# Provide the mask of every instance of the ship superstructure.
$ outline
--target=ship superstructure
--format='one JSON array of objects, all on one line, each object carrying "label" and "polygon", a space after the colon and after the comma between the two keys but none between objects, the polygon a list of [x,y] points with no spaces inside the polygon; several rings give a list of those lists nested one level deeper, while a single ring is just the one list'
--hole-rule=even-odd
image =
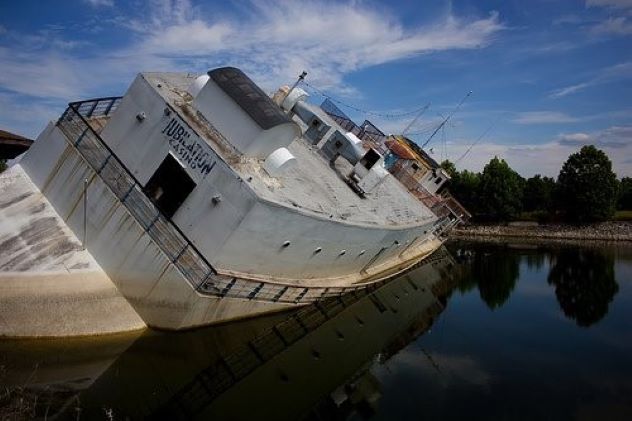
[{"label": "ship superstructure", "polygon": [[141,73],[124,96],[71,103],[57,123],[47,127],[18,166],[50,204],[147,325],[171,329],[186,328],[288,308],[359,289],[369,288],[414,264],[442,244],[440,235],[459,221],[452,215],[440,217],[412,195],[385,169],[383,156],[373,148],[365,149],[357,137],[343,129],[320,108],[306,101],[307,95],[299,88],[277,92],[272,99],[237,68],[220,68],[201,76],[183,73]]}]

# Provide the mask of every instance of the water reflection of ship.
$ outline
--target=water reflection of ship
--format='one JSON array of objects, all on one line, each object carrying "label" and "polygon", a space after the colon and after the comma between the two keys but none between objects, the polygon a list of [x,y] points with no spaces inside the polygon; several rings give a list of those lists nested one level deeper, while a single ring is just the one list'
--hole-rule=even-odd
[{"label": "water reflection of ship", "polygon": [[150,416],[161,418],[219,417],[233,419],[248,418],[254,414],[260,419],[292,419],[310,413],[360,411],[379,395],[379,386],[366,370],[372,362],[391,355],[429,328],[433,319],[444,309],[446,297],[457,282],[451,269],[455,263],[444,248],[417,268],[370,293],[360,292],[306,307],[290,314],[272,316],[264,319],[175,334],[150,333],[139,338],[89,387],[76,398],[82,405],[82,416],[102,416],[104,407],[112,409],[115,415]]}]

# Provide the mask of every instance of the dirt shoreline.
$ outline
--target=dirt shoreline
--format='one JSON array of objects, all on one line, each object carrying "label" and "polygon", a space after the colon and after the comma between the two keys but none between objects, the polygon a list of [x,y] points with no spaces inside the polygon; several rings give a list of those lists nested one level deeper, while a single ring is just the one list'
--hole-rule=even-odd
[{"label": "dirt shoreline", "polygon": [[450,237],[456,239],[524,239],[547,240],[582,240],[616,242],[632,242],[632,222],[606,222],[583,226],[559,225],[550,224],[540,225],[532,223],[518,223],[487,225],[469,225],[456,228],[450,233]]}]

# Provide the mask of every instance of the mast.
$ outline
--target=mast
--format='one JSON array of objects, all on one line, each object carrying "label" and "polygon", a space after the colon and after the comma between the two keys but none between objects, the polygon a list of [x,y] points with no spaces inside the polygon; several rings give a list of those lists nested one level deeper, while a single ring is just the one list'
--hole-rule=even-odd
[{"label": "mast", "polygon": [[472,91],[469,91],[466,95],[459,103],[454,109],[441,123],[433,132],[423,145],[421,146],[422,150],[432,139],[438,132],[438,131],[442,129],[449,120],[465,101],[472,93]]}]

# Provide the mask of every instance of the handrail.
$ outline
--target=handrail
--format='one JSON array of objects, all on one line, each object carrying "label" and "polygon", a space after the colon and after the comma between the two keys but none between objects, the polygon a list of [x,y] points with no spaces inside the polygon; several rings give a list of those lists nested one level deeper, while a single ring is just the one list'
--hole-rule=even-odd
[{"label": "handrail", "polygon": [[[374,283],[339,287],[313,286],[300,286],[232,277],[218,274],[213,266],[170,218],[165,217],[143,192],[142,185],[105,142],[87,119],[108,116],[117,107],[122,97],[110,97],[70,103],[56,124],[66,136],[68,141],[87,162],[155,243],[184,276],[194,289],[203,295],[219,297],[234,297],[243,299],[296,304],[315,302],[325,298],[336,297],[349,292],[361,290],[371,290],[381,285],[389,279],[383,279]],[[434,232],[438,235],[445,226],[445,221],[439,220]]]},{"label": "handrail", "polygon": [[[80,105],[85,103],[94,101],[95,105],[92,110],[91,116],[93,116],[94,110],[100,101],[108,101],[112,104],[122,99],[122,97],[107,97],[105,98],[101,98],[94,100],[83,101],[70,103],[69,107],[75,111],[83,122],[98,140],[100,140],[101,146],[105,147],[111,155],[126,172],[129,177],[131,177],[136,185],[141,186],[142,185],[133,174],[110,148],[101,138],[98,133],[94,130],[92,126],[78,110],[75,106],[78,104]],[[204,257],[194,244],[189,241],[187,237],[175,223],[170,218],[165,216],[156,208],[162,218],[164,218],[171,223],[171,228],[174,228],[186,241],[188,246],[192,248],[205,262],[212,270],[214,274],[218,273]],[[106,115],[113,111],[112,107],[108,107],[108,112],[102,115]]]}]

